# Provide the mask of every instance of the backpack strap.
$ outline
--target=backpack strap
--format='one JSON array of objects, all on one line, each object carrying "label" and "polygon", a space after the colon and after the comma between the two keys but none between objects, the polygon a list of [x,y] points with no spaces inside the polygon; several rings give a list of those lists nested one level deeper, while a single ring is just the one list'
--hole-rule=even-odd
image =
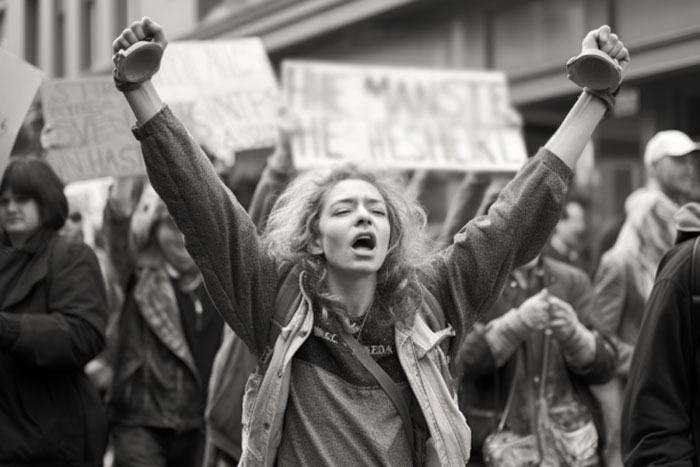
[{"label": "backpack strap", "polygon": [[700,236],[695,238],[692,252],[691,265],[691,275],[690,290],[692,298],[692,306],[697,309],[700,304],[700,274],[698,262],[700,262]]},{"label": "backpack strap", "polygon": [[427,316],[428,324],[433,326],[437,329],[445,328],[446,322],[445,316],[443,310],[436,297],[424,287],[423,292],[423,298],[427,307],[430,312],[430,316]]},{"label": "backpack strap", "polygon": [[[295,265],[285,278],[277,294],[273,314],[269,329],[265,352],[262,355],[269,357],[280,333],[283,328],[288,325],[297,310],[302,299],[302,296],[299,283],[301,272]],[[267,361],[267,358],[262,359]]]},{"label": "backpack strap", "polygon": [[[446,328],[448,324],[442,307],[436,297],[424,287],[423,292],[423,299],[426,306],[424,307],[429,313],[428,315],[424,315],[426,319],[426,323],[434,330],[440,330]],[[452,344],[455,339],[445,339],[440,345],[444,354],[450,362],[453,360],[454,355],[452,355]]]}]

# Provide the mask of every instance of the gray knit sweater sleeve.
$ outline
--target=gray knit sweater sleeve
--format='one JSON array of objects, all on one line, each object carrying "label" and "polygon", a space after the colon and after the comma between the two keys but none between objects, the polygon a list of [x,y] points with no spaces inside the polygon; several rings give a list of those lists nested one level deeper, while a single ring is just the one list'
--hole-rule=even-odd
[{"label": "gray knit sweater sleeve", "polygon": [[573,172],[554,154],[543,148],[523,166],[516,176],[505,187],[486,215],[477,217],[468,223],[455,235],[453,243],[435,258],[433,276],[430,281],[434,294],[440,298],[448,320],[457,331],[458,343],[463,338],[478,316],[491,308],[498,297],[510,272],[515,268],[530,261],[542,250],[559,219],[562,207]]},{"label": "gray knit sweater sleeve", "polygon": [[222,182],[201,149],[178,119],[165,107],[146,123],[134,129],[134,134],[140,142],[149,179],[155,190],[164,201],[177,226],[184,235],[187,249],[202,273],[207,290],[221,315],[243,341],[255,352],[260,353],[266,342],[278,284],[278,269],[274,260],[264,253],[258,238],[255,225],[231,192]]}]

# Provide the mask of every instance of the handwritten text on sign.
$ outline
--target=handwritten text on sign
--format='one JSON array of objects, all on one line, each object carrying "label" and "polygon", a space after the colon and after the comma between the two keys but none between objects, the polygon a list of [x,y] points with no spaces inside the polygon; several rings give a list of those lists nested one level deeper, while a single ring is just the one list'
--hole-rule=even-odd
[{"label": "handwritten text on sign", "polygon": [[299,119],[302,131],[292,144],[297,168],[319,167],[351,162],[394,168],[421,168],[455,170],[517,170],[526,159],[526,152],[518,122],[519,118],[509,103],[505,75],[495,72],[443,71],[342,65],[314,62],[288,61],[283,63],[283,86],[286,103]]},{"label": "handwritten text on sign", "polygon": [[58,79],[45,82],[42,87],[42,102],[46,123],[51,132],[51,147],[48,152],[47,159],[65,182],[109,176],[123,176],[144,174],[145,170],[139,145],[129,129],[135,124],[135,119],[124,98],[114,87],[112,77],[88,77],[90,78]]},{"label": "handwritten text on sign", "polygon": [[233,152],[274,146],[276,141],[276,124],[279,94],[277,83],[262,42],[255,38],[221,41],[210,41],[176,42],[169,45],[164,55],[160,70],[153,81],[160,94],[186,126],[198,142],[204,145],[220,158],[228,161]]}]

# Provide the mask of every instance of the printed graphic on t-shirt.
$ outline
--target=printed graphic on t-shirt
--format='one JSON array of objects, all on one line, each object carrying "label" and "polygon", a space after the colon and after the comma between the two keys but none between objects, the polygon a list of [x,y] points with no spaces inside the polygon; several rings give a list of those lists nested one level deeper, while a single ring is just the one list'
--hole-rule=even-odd
[{"label": "printed graphic on t-shirt", "polygon": [[[339,333],[339,324],[331,319],[325,322],[317,312],[312,333],[296,354],[294,358],[319,367],[339,377],[352,384],[367,387],[379,387],[378,383],[353,354],[344,342]],[[374,315],[370,315],[359,336],[360,343],[395,382],[405,382],[406,378],[396,354],[393,325],[385,323],[379,323]]]},{"label": "printed graphic on t-shirt", "polygon": [[[394,354],[394,344],[375,344],[367,345],[363,344],[363,346],[374,359],[376,360],[380,358]],[[336,333],[325,330],[319,326],[314,326],[313,331],[314,335],[331,343],[336,344],[341,344],[341,337]]]}]

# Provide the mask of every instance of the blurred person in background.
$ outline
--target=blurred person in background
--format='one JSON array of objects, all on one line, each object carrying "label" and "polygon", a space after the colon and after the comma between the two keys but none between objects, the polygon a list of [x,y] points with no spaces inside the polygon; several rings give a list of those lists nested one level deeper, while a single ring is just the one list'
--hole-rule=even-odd
[{"label": "blurred person in background", "polygon": [[[472,457],[470,464],[485,465],[486,447],[484,443],[487,437],[502,429],[533,440],[529,454],[539,459],[539,464],[569,466],[600,465],[606,440],[603,419],[599,404],[588,388],[590,384],[600,384],[613,378],[616,359],[615,346],[590,323],[591,311],[596,305],[590,280],[585,272],[565,262],[542,254],[532,262],[515,270],[510,274],[505,288],[495,305],[481,317],[467,336],[453,365],[459,390],[459,404],[472,429]],[[561,443],[561,439],[568,439],[571,444]],[[562,216],[559,223],[568,221]],[[546,407],[543,412],[535,407]]]},{"label": "blurred person in background", "polygon": [[62,235],[82,242],[84,238],[83,223],[83,217],[78,203],[75,199],[68,197],[69,212],[64,225],[58,233]]},{"label": "blurred person in background", "polygon": [[121,288],[125,288],[134,271],[134,260],[131,256],[129,249],[129,242],[131,218],[138,203],[147,181],[144,176],[124,176],[115,178],[114,183],[109,187],[107,200],[104,207],[103,214],[102,231],[105,243],[105,249],[109,256]]},{"label": "blurred person in background", "polygon": [[631,467],[662,466],[697,466],[700,459],[700,412],[698,408],[700,393],[697,382],[700,375],[700,355],[697,350],[700,339],[700,255],[695,247],[700,230],[700,203],[692,202],[681,207],[674,217],[674,224],[677,234],[675,245],[662,259],[652,291],[648,301],[631,361],[622,414],[621,442],[624,465]]},{"label": "blurred person in background", "polygon": [[560,220],[557,224],[550,240],[543,250],[543,254],[559,261],[567,263],[578,268],[591,275],[589,252],[587,241],[586,203],[583,199],[572,195],[568,198]]},{"label": "blurred person in background", "polygon": [[700,147],[686,134],[677,130],[664,130],[657,133],[649,140],[645,148],[644,161],[649,178],[647,185],[631,194],[628,202],[633,203],[636,198],[646,196],[667,197],[679,206],[689,201],[696,183],[696,166],[697,152]]},{"label": "blurred person in background", "polygon": [[514,174],[510,173],[502,174],[492,174],[485,172],[468,172],[458,186],[453,196],[436,240],[442,245],[450,245],[454,236],[463,226],[475,217],[479,213],[486,214],[490,206]]},{"label": "blurred person in background", "polygon": [[124,292],[107,247],[103,229],[95,232],[95,240],[94,251],[98,259],[107,292],[107,306],[108,314],[105,334],[106,338],[106,347],[104,351],[86,365],[85,371],[97,388],[104,399],[108,399],[113,379],[114,343],[114,338],[118,318],[124,299]]},{"label": "blurred person in background", "polygon": [[68,215],[68,205],[60,179],[45,161],[31,157],[20,157],[11,159],[0,182],[0,339],[0,465],[67,466],[101,466],[107,439],[107,426],[104,408],[97,392],[83,372],[84,365],[103,349],[106,317],[106,294],[98,261],[93,251],[83,243],[58,235]]},{"label": "blurred person in background", "polygon": [[596,229],[593,241],[594,246],[593,250],[594,254],[591,261],[591,271],[598,271],[603,254],[613,247],[616,241],[625,219],[624,215],[616,215],[603,221],[599,228]]},{"label": "blurred person in background", "polygon": [[608,435],[608,447],[607,462],[612,467],[623,465],[620,453],[620,420],[623,396],[630,362],[643,316],[644,306],[651,292],[657,268],[663,256],[672,246],[675,238],[673,218],[679,207],[679,203],[687,200],[694,186],[695,174],[695,154],[699,146],[685,134],[676,130],[660,131],[650,139],[646,146],[644,159],[649,178],[647,185],[631,193],[625,204],[626,218],[612,248],[604,253],[595,276],[594,285],[599,305],[594,312],[594,319],[602,331],[614,337],[619,355],[616,378],[604,386],[594,388],[595,393],[603,405]]},{"label": "blurred person in background", "polygon": [[[207,387],[215,355],[220,345],[223,324],[204,288],[199,271],[185,249],[183,236],[176,228],[163,203],[150,186],[146,185],[134,210],[130,214],[128,241],[133,270],[125,288],[124,304],[119,315],[114,336],[114,373],[109,404],[115,467],[140,466],[169,466],[198,467],[202,461],[204,442],[204,413],[207,396]],[[126,189],[115,192],[130,192]]]}]

